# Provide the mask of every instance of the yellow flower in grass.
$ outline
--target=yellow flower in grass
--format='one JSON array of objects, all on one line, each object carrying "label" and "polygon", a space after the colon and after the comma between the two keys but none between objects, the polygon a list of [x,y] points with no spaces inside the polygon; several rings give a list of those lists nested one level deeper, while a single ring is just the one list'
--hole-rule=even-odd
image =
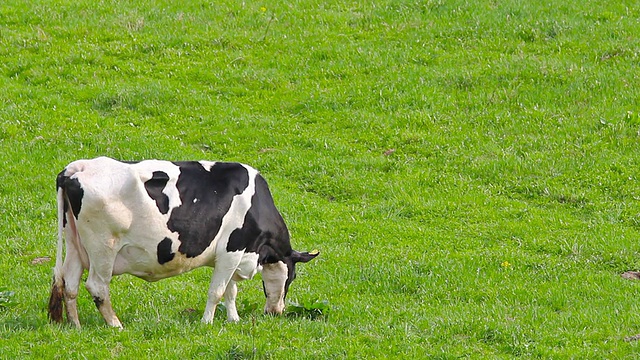
[{"label": "yellow flower in grass", "polygon": [[266,12],[267,8],[266,10],[266,7],[262,6],[264,7],[260,7],[260,11],[262,12]]},{"label": "yellow flower in grass", "polygon": [[512,266],[512,264],[507,261],[503,261],[501,264],[501,267],[504,268],[508,268]]}]

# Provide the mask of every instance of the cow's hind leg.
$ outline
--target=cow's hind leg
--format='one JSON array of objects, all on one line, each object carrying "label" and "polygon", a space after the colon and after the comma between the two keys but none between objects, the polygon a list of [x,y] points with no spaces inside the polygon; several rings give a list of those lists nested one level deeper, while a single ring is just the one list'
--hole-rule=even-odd
[{"label": "cow's hind leg", "polygon": [[75,327],[80,328],[77,306],[77,300],[79,285],[83,271],[82,263],[75,247],[67,246],[67,253],[63,267],[64,291],[64,299],[66,307],[67,318],[69,322],[73,324]]},{"label": "cow's hind leg", "polygon": [[[207,303],[202,320],[205,323],[212,323],[217,305],[227,290],[229,284],[242,258],[242,252],[237,252],[233,253],[226,253],[218,257],[220,260],[216,262],[209,289]],[[227,296],[231,296],[232,301],[226,300],[230,303],[233,303],[232,308],[235,315],[230,321],[237,321],[237,311],[235,311],[235,296],[237,292],[237,287],[234,285],[228,292]]]},{"label": "cow's hind leg", "polygon": [[114,312],[110,299],[110,292],[109,285],[112,277],[113,267],[117,253],[110,248],[105,247],[97,251],[88,252],[91,258],[90,259],[89,274],[86,283],[86,288],[92,296],[96,306],[102,315],[108,325],[115,327],[122,328],[122,324]]},{"label": "cow's hind leg", "polygon": [[92,296],[96,306],[102,315],[108,325],[115,327],[122,328],[122,325],[120,321],[113,310],[110,298],[109,284],[111,279],[111,269],[108,270],[108,273],[90,266],[89,275],[86,284],[87,289]]}]

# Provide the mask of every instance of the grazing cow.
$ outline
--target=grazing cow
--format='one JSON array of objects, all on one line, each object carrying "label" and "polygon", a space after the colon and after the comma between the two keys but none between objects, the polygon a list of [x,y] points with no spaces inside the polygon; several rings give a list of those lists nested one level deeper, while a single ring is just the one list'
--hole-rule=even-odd
[{"label": "grazing cow", "polygon": [[[239,321],[236,307],[237,281],[251,278],[261,270],[266,302],[264,313],[282,314],[289,285],[295,277],[295,263],[311,261],[319,252],[297,252],[291,248],[288,229],[276,208],[266,182],[256,169],[237,163],[197,161],[176,162],[149,160],[137,162],[122,162],[101,156],[97,159],[72,161],[57,177],[58,227],[59,231],[57,255],[49,307],[51,321],[61,322],[64,301],[68,320],[80,328],[77,309],[78,288],[84,270],[89,269],[86,287],[108,325],[122,328],[121,323],[112,308],[109,287],[112,276],[128,273],[148,281],[155,281],[180,274],[202,266],[214,267],[202,322],[211,323],[218,303],[224,295],[228,321]],[[66,242],[66,255],[63,263],[63,241]]]}]

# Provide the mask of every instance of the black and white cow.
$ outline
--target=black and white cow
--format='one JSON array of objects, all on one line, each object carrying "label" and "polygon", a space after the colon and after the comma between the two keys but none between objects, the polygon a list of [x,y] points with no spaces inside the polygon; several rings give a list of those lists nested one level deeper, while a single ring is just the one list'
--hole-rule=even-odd
[{"label": "black and white cow", "polygon": [[[77,301],[79,284],[84,270],[89,269],[86,287],[108,325],[123,327],[111,306],[109,287],[112,276],[127,273],[149,281],[155,281],[180,274],[201,266],[214,267],[207,303],[202,320],[206,323],[212,322],[217,304],[224,295],[228,321],[239,321],[236,307],[237,281],[251,278],[261,270],[266,302],[264,312],[281,315],[289,286],[295,276],[295,263],[312,261],[319,253],[297,252],[291,248],[288,229],[275,206],[266,181],[254,168],[238,163],[195,161],[175,162],[154,160],[123,162],[101,156],[97,159],[72,161],[57,177],[58,224],[59,230],[57,255],[48,314],[53,322],[61,322],[64,303],[69,321],[79,328]],[[63,242],[66,242],[66,255],[63,261]]]}]

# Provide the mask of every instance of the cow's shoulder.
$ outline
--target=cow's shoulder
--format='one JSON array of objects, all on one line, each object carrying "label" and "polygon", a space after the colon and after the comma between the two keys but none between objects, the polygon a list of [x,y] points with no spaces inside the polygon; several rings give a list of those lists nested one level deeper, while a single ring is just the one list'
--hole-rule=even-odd
[{"label": "cow's shoulder", "polygon": [[[203,253],[211,244],[222,232],[223,220],[229,213],[235,211],[232,204],[245,196],[249,197],[246,191],[254,181],[256,172],[249,166],[233,162],[183,161],[173,163],[180,169],[175,185],[180,198],[181,205],[172,210],[167,223],[168,229],[179,234],[180,245],[178,251],[188,257],[196,257]],[[244,214],[231,214],[235,217],[244,218]],[[250,198],[245,200],[250,203]]]}]

